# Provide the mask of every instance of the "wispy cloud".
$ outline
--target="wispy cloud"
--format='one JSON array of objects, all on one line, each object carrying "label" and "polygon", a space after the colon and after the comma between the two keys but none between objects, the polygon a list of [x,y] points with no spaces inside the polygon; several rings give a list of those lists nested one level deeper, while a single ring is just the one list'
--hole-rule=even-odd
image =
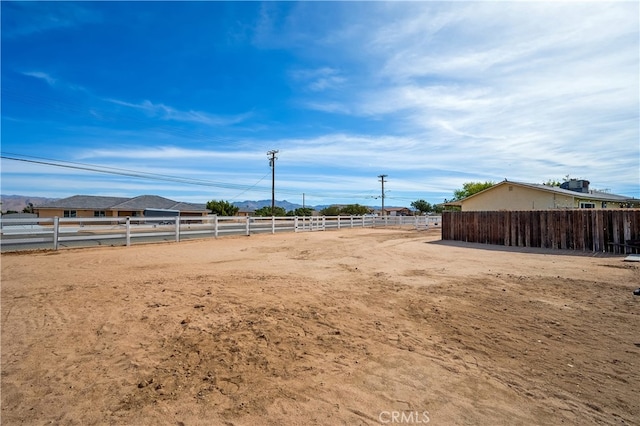
[{"label": "wispy cloud", "polygon": [[75,92],[81,92],[90,96],[94,96],[85,87],[75,84],[71,83],[60,78],[54,77],[49,73],[42,71],[27,71],[20,73],[23,75],[39,79],[45,81],[49,86],[58,90],[65,90]]},{"label": "wispy cloud", "polygon": [[[237,69],[242,76],[216,81],[209,76],[196,83],[209,92],[229,94],[213,111],[200,94],[191,98],[187,89],[178,102],[166,87],[154,87],[152,82],[115,93],[112,86],[97,79],[76,79],[89,88],[77,102],[60,140],[74,140],[63,148],[79,161],[252,185],[269,172],[266,151],[279,148],[277,187],[282,191],[332,198],[336,195],[378,193],[377,174],[388,173],[391,194],[434,192],[448,196],[465,181],[512,179],[535,183],[568,175],[588,178],[593,185],[639,196],[640,58],[637,2],[315,2],[279,3],[265,2],[242,10],[250,10],[232,26],[243,45],[242,56],[231,51],[238,46],[225,46],[223,55],[197,56],[202,64],[217,70],[227,58],[238,58]],[[60,68],[26,64],[22,73],[62,90],[71,88]],[[256,79],[242,67],[265,63]],[[77,116],[87,108],[92,120]],[[70,99],[79,99],[78,93],[62,93]],[[107,71],[117,75],[119,63]],[[176,81],[171,90],[180,90],[181,81]],[[127,26],[142,23],[129,18]],[[212,131],[204,126],[229,128]],[[222,191],[219,197],[236,195]]]},{"label": "wispy cloud", "polygon": [[[365,40],[366,54],[351,50],[354,56],[367,61],[365,85],[347,87],[342,96],[325,102],[315,99],[306,103],[306,107],[332,113],[392,120],[404,131],[425,135],[425,145],[434,148],[429,158],[450,170],[521,177],[527,181],[537,181],[543,176],[583,170],[583,174],[608,178],[601,170],[624,166],[626,172],[618,178],[638,182],[638,162],[639,61],[637,5],[613,3],[548,4],[530,3],[501,4],[501,13],[496,14],[496,3],[473,2],[446,6],[430,3],[401,8],[386,4],[381,8],[373,7],[371,13],[387,12],[387,23],[373,28],[370,35],[360,34],[351,39]],[[461,155],[474,161],[460,163]]]},{"label": "wispy cloud", "polygon": [[303,108],[330,113],[337,113],[350,115],[352,113],[349,107],[343,103],[339,102],[325,101],[306,100],[304,101],[300,101],[299,103]]},{"label": "wispy cloud", "polygon": [[191,149],[173,146],[142,147],[134,148],[122,146],[122,148],[100,149],[89,149],[80,151],[77,158],[85,160],[92,159],[118,159],[122,160],[129,159],[165,160],[170,161],[182,159],[223,160],[236,160],[240,161],[255,157],[255,153],[235,151],[228,152],[216,150]]},{"label": "wispy cloud", "polygon": [[21,74],[28,76],[40,79],[45,81],[48,85],[53,86],[54,86],[57,80],[46,73],[37,71],[33,71],[29,72],[24,72]]},{"label": "wispy cloud", "polygon": [[346,83],[347,79],[341,75],[339,71],[333,68],[326,67],[315,69],[299,69],[291,71],[290,74],[294,81],[298,83],[304,84],[307,89],[314,92],[320,92],[325,90],[338,88]]},{"label": "wispy cloud", "polygon": [[94,9],[86,7],[80,3],[74,2],[26,2],[2,2],[3,15],[11,15],[13,19],[8,20],[2,19],[3,26],[2,31],[3,37],[12,37],[27,36],[36,33],[42,33],[56,29],[73,27],[87,23],[95,23],[101,20],[100,14]]},{"label": "wispy cloud", "polygon": [[141,103],[132,103],[115,99],[105,99],[105,101],[115,104],[142,111],[148,115],[162,120],[184,122],[198,123],[213,126],[225,126],[237,124],[247,120],[252,114],[251,112],[230,116],[217,115],[204,112],[191,110],[187,111],[182,111],[161,103],[155,104],[150,101],[146,100]]}]

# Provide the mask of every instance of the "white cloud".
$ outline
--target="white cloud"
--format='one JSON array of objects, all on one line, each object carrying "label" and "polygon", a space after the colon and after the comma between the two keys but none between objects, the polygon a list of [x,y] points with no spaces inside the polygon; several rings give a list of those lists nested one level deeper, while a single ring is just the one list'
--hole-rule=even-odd
[{"label": "white cloud", "polygon": [[251,117],[252,113],[247,113],[230,116],[217,115],[204,112],[191,110],[187,111],[182,111],[161,103],[155,104],[148,100],[146,100],[141,103],[133,103],[115,99],[105,99],[105,101],[115,104],[135,109],[142,111],[151,116],[170,121],[189,122],[203,124],[211,126],[226,126],[240,123]]},{"label": "white cloud", "polygon": [[[289,123],[283,113],[282,122],[292,136],[275,136],[265,132],[255,139],[237,138],[214,149],[182,147],[173,134],[155,148],[142,147],[156,135],[130,133],[131,144],[125,148],[114,147],[113,140],[124,140],[106,135],[91,146],[111,147],[81,151],[78,158],[138,170],[253,185],[267,172],[266,149],[279,149],[278,188],[286,194],[307,193],[309,197],[349,193],[378,195],[377,174],[388,173],[392,194],[448,193],[469,181],[510,179],[536,183],[569,175],[590,179],[592,185],[639,197],[640,164],[639,127],[640,109],[638,3],[439,2],[357,3],[296,3],[280,9],[276,3],[261,4],[262,13],[254,32],[254,42],[260,49],[286,49],[293,59],[287,75],[294,90],[294,99],[286,99],[289,105],[336,115],[335,121]],[[109,98],[110,102],[160,120],[218,126],[249,123],[252,113],[224,116],[194,110],[181,110],[161,102],[131,102]],[[335,8],[336,14],[319,26],[319,9]],[[46,73],[27,74],[56,85],[56,80]],[[232,197],[234,189],[219,192]]]},{"label": "white cloud", "polygon": [[297,103],[304,108],[312,110],[320,111],[330,113],[337,113],[349,115],[351,114],[351,110],[348,106],[343,103],[339,102],[326,101],[322,100],[318,101],[305,100]]},{"label": "white cloud", "polygon": [[238,151],[230,151],[226,152],[222,151],[183,148],[181,147],[167,146],[147,147],[140,145],[135,147],[127,146],[114,149],[93,149],[81,151],[77,158],[85,160],[94,158],[99,159],[118,159],[122,160],[129,159],[165,160],[170,161],[179,159],[183,160],[188,159],[223,160],[233,160],[240,161],[255,157],[257,153]]},{"label": "white cloud", "polygon": [[[425,147],[435,148],[429,158],[447,170],[480,175],[486,174],[509,177],[516,174],[527,181],[538,182],[545,176],[562,176],[571,170],[580,170],[593,181],[618,179],[625,188],[638,183],[639,158],[638,133],[639,100],[638,5],[630,3],[477,3],[412,4],[406,9],[385,3],[388,24],[370,28],[371,36],[360,35],[368,49],[359,58],[367,61],[367,87],[348,91],[343,98],[324,103],[320,100],[308,101],[307,107],[331,112],[386,120],[407,132],[425,136]],[[421,157],[413,150],[406,150],[408,164]]]},{"label": "white cloud", "polygon": [[43,72],[35,71],[31,71],[33,72],[24,72],[21,74],[28,76],[29,76],[43,80],[48,84],[51,86],[54,86],[56,82],[56,79],[52,77],[48,74]]},{"label": "white cloud", "polygon": [[44,4],[37,2],[8,2],[2,4],[3,12],[6,16],[12,15],[12,19],[3,20],[2,36],[10,38],[30,35],[34,33],[40,33],[62,28],[72,28],[83,24],[101,22],[101,15],[93,9],[87,8],[79,3],[67,2],[45,2]]},{"label": "white cloud", "polygon": [[328,67],[324,67],[316,69],[299,69],[291,71],[290,74],[294,81],[300,83],[304,84],[307,89],[313,92],[321,92],[326,90],[338,88],[342,86],[347,82],[346,78],[342,76],[338,70]]}]

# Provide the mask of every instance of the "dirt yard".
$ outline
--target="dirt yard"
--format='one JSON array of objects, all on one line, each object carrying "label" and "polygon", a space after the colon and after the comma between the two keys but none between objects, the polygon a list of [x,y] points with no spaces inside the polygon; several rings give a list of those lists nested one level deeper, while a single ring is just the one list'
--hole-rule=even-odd
[{"label": "dirt yard", "polygon": [[485,246],[443,242],[435,231],[361,229],[323,232],[232,237],[176,243],[82,249],[2,255],[1,296],[1,424],[253,425],[398,424],[638,424],[640,420],[640,299],[631,293],[640,286],[640,264],[622,261],[624,257]]}]

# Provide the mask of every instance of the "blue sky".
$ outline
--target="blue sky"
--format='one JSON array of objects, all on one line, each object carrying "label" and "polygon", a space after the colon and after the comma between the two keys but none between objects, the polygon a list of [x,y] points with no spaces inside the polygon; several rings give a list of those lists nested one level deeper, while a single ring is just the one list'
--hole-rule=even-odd
[{"label": "blue sky", "polygon": [[406,206],[419,198],[437,204],[466,182],[510,180],[537,183],[569,177],[589,179],[593,188],[640,198],[640,89],[639,2],[264,2],[2,2],[2,156],[29,161],[2,159],[1,193],[60,198],[77,194],[121,196],[152,194],[193,202],[271,199],[271,170],[266,152],[276,149],[276,199],[309,205],[337,203],[380,205],[381,184],[377,175],[386,174],[386,205]]}]

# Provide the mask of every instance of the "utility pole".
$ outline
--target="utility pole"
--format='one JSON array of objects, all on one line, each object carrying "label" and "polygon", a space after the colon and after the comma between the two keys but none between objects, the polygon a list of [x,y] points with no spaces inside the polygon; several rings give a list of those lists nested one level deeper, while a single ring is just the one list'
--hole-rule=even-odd
[{"label": "utility pole", "polygon": [[267,155],[270,156],[269,160],[270,166],[272,169],[272,195],[271,210],[272,216],[274,216],[275,208],[275,160],[278,158],[274,155],[280,152],[277,150],[272,150],[267,152]]},{"label": "utility pole", "polygon": [[382,185],[382,190],[381,194],[382,204],[381,214],[384,218],[385,215],[384,210],[384,204],[385,194],[384,190],[385,178],[388,176],[383,174],[378,176]]}]

